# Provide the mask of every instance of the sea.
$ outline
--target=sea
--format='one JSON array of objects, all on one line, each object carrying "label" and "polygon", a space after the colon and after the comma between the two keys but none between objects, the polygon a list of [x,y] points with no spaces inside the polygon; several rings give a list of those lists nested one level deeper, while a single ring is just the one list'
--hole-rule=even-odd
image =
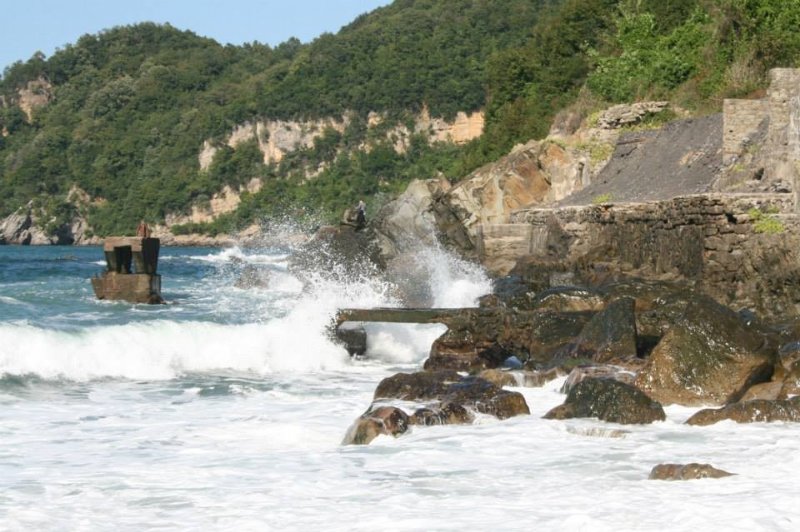
[{"label": "sea", "polygon": [[[290,267],[291,245],[266,245],[261,248],[162,248],[159,264],[165,305],[141,305],[96,300],[89,280],[105,268],[100,247],[0,247],[0,530],[24,531],[261,530],[567,530],[571,531],[668,530],[800,530],[800,423],[722,423],[704,428],[682,424],[696,409],[667,406],[667,421],[641,426],[614,425],[593,419],[543,420],[543,413],[563,402],[560,379],[539,388],[512,388],[525,396],[532,414],[501,421],[486,415],[465,426],[414,427],[402,437],[381,436],[367,446],[342,446],[342,439],[351,423],[369,407],[376,385],[390,374],[420,370],[434,339],[444,331],[443,325],[368,325],[368,350],[364,358],[353,359],[330,336],[330,323],[339,307],[400,306],[395,287],[378,272],[299,271]],[[439,249],[421,249],[416,263],[433,307],[475,306],[478,297],[492,290],[486,272]],[[647,479],[657,463],[707,463],[736,475],[724,478],[672,482]],[[266,272],[264,285],[238,287],[244,265]]]}]

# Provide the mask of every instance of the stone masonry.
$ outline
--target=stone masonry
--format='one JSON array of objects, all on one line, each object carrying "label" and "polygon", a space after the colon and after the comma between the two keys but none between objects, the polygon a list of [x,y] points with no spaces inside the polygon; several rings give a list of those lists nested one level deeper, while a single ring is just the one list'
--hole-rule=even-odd
[{"label": "stone masonry", "polygon": [[[510,217],[512,222],[531,227],[529,241],[524,243],[531,251],[528,256],[555,259],[564,272],[604,271],[646,278],[685,281],[707,293],[722,303],[737,308],[748,307],[768,316],[800,315],[800,216],[790,212],[793,202],[789,194],[737,195],[709,194],[675,198],[667,201],[635,204],[598,205],[553,209],[532,209],[519,211]],[[752,217],[753,208],[765,213],[777,211],[787,214],[762,214],[774,218],[780,229],[773,232],[761,232]]]}]

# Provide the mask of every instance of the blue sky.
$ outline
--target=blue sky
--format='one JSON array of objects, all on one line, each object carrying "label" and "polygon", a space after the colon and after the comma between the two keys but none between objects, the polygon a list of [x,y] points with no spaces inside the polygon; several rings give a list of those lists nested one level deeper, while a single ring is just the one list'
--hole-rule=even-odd
[{"label": "blue sky", "polygon": [[0,8],[0,70],[18,60],[27,60],[38,50],[49,56],[58,48],[74,42],[83,34],[94,33],[116,26],[145,21],[168,22],[176,28],[190,30],[197,34],[215,39],[221,43],[238,44],[255,41],[275,45],[293,36],[306,43],[324,32],[335,32],[360,14],[390,3],[390,0],[113,0],[15,0],[6,2]]}]

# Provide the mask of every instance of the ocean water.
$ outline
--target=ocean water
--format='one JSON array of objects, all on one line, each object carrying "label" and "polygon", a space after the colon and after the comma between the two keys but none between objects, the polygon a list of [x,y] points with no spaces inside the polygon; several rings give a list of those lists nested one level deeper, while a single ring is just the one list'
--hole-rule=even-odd
[{"label": "ocean water", "polygon": [[[289,272],[287,248],[243,249],[163,248],[159,268],[168,305],[142,306],[95,300],[88,279],[104,267],[100,248],[0,248],[0,530],[777,530],[800,530],[796,479],[800,471],[800,424],[720,424],[709,427],[689,427],[682,424],[695,410],[670,406],[667,421],[646,426],[622,426],[591,420],[547,421],[540,416],[563,401],[559,380],[539,389],[522,389],[533,414],[502,421],[483,416],[471,426],[419,427],[399,438],[380,437],[368,446],[340,446],[348,425],[368,407],[377,382],[393,373],[419,369],[442,326],[369,326],[368,358],[352,361],[342,347],[330,341],[326,329],[337,307],[397,306],[392,286],[373,273],[350,279],[324,272]],[[491,287],[482,271],[434,249],[421,251],[419,259],[436,306],[468,306]],[[737,474],[727,478],[679,482],[647,481],[651,467],[663,463],[705,462]],[[236,277],[247,263],[269,273],[268,288],[237,289]]]}]

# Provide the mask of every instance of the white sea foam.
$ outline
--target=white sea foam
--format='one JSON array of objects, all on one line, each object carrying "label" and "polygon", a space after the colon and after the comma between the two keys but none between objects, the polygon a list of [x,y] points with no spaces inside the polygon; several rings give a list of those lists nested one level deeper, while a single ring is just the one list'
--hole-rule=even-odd
[{"label": "white sea foam", "polygon": [[171,379],[187,373],[226,370],[249,372],[261,375],[282,371],[315,371],[341,368],[346,361],[346,353],[317,334],[298,334],[293,329],[295,318],[264,324],[228,325],[197,322],[156,321],[90,328],[77,332],[45,330],[37,327],[1,324],[0,332],[0,374],[21,375],[33,374],[46,379],[90,380],[100,378],[117,378],[154,380]]},{"label": "white sea foam", "polygon": [[[102,530],[133,531],[155,528],[193,530],[535,530],[800,530],[800,511],[796,503],[796,472],[800,470],[800,424],[786,423],[739,425],[727,421],[707,428],[682,424],[695,409],[668,407],[666,422],[626,427],[591,419],[545,420],[541,415],[564,400],[558,379],[539,389],[515,389],[524,394],[532,414],[501,421],[483,416],[477,425],[416,427],[399,438],[380,437],[368,446],[339,446],[348,425],[368,407],[378,380],[396,371],[397,361],[418,367],[439,327],[368,325],[370,360],[349,361],[343,349],[328,340],[326,327],[337,308],[393,305],[392,289],[377,277],[336,281],[310,271],[305,285],[298,284],[281,299],[281,315],[259,317],[252,306],[243,311],[255,322],[236,325],[161,319],[178,307],[159,307],[156,320],[86,327],[79,332],[60,332],[19,320],[0,324],[0,374],[43,376],[46,380],[7,378],[0,381],[0,513],[3,530]],[[474,304],[489,282],[479,270],[447,268],[432,285],[436,305]],[[648,481],[647,476],[654,464],[708,462],[737,476],[682,482]],[[432,273],[445,259],[439,258],[426,266]],[[222,281],[213,297],[226,293]],[[230,290],[243,301],[248,295]]]}]

